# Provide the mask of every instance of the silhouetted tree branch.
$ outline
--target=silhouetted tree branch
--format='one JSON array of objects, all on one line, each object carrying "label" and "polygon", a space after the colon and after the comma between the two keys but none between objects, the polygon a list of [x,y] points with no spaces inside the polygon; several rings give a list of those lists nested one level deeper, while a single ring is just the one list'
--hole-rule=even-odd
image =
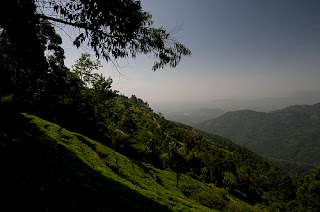
[{"label": "silhouetted tree branch", "polygon": [[157,28],[153,27],[153,22],[149,13],[142,11],[141,2],[133,0],[121,1],[101,0],[53,1],[55,0],[41,1],[35,1],[38,8],[43,7],[47,7],[51,8],[51,13],[47,14],[39,12],[45,10],[38,10],[36,16],[39,18],[67,25],[78,28],[83,29],[83,32],[79,33],[74,40],[74,45],[78,47],[85,42],[95,51],[97,58],[102,57],[108,61],[112,59],[131,57],[135,58],[139,54],[153,54],[156,59],[153,67],[153,71],[168,65],[171,67],[176,67],[183,56],[191,55],[191,51],[172,37],[172,32],[169,32],[162,28]]}]

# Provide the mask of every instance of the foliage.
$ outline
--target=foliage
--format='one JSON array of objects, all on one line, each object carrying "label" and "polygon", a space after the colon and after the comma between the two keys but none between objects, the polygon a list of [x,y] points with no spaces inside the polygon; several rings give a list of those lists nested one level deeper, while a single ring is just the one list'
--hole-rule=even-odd
[{"label": "foliage", "polygon": [[[85,54],[76,62],[71,71],[63,65],[64,54],[61,44],[62,40],[48,21],[60,22],[82,29],[75,41],[76,46],[88,41],[98,56],[102,56],[108,59],[153,52],[159,60],[154,65],[154,69],[161,68],[167,64],[176,66],[182,55],[189,55],[190,51],[175,41],[170,47],[170,34],[161,28],[153,29],[149,14],[142,11],[140,1],[89,1],[85,0],[73,1],[39,1],[15,0],[8,3],[6,12],[1,6],[0,17],[0,65],[1,69],[0,112],[0,162],[3,170],[0,181],[5,189],[7,203],[15,210],[30,209],[41,211],[97,211],[105,210],[128,211],[208,211],[212,210],[239,211],[261,211],[265,210],[280,211],[290,210],[298,205],[301,210],[319,210],[319,173],[317,169],[304,179],[294,181],[262,158],[244,147],[239,146],[222,137],[203,133],[185,125],[166,120],[161,114],[155,114],[147,103],[133,95],[129,98],[122,95],[111,89],[112,80],[93,72],[100,67],[100,62],[91,60],[90,56]],[[40,8],[41,3],[53,8],[56,17],[45,15]],[[318,113],[314,112],[311,119],[318,120]],[[21,115],[21,111],[38,116]]]},{"label": "foliage", "polygon": [[303,176],[311,169],[320,165],[320,157],[318,153],[320,141],[319,133],[320,127],[320,104],[306,106],[294,106],[268,113],[249,111],[239,111],[229,112],[217,118],[204,122],[197,127],[212,134],[213,133],[230,138],[233,141],[238,144],[243,145],[260,154],[270,158],[283,168],[295,174]]},{"label": "foliage", "polygon": [[[168,32],[162,28],[154,28],[150,13],[142,11],[141,2],[132,0],[124,1],[109,1],[99,0],[89,1],[85,0],[73,1],[58,1],[51,0],[49,1],[35,1],[38,10],[35,16],[52,22],[65,24],[71,26],[82,29],[74,40],[74,44],[78,47],[85,42],[95,51],[96,55],[104,58],[108,61],[112,58],[131,57],[135,58],[137,54],[148,54],[152,53],[157,59],[152,69],[155,70],[161,68],[168,64],[174,68],[180,61],[182,56],[190,55],[191,51],[173,38],[171,32]],[[52,10],[50,14],[42,12],[41,8],[49,8]]]},{"label": "foliage", "polygon": [[[311,170],[310,174],[306,176],[304,180],[301,182],[296,194],[296,200],[294,203],[299,206],[300,210],[303,211],[319,211],[320,207],[320,167],[317,168],[312,170]],[[290,207],[290,205],[287,206]]]},{"label": "foliage", "polygon": [[[98,74],[94,73],[92,73],[93,70],[97,70],[102,67],[101,63],[99,60],[93,61],[90,59],[90,55],[86,53],[87,54],[83,54],[83,52],[81,56],[78,60],[76,60],[74,65],[72,65],[72,72],[74,72],[80,79],[84,84],[84,87],[88,87],[86,88],[93,87],[93,84],[94,86]],[[110,85],[107,87],[110,88],[111,82]]]},{"label": "foliage", "polygon": [[[176,205],[171,202],[186,198],[193,203],[187,204],[188,209],[194,203],[221,210],[233,211],[242,210],[261,210],[261,203],[273,211],[283,211],[297,204],[302,208],[311,207],[317,208],[317,182],[311,183],[311,180],[317,180],[317,173],[297,185],[288,177],[284,175],[276,168],[272,169],[266,161],[246,148],[238,146],[221,137],[203,133],[187,126],[166,120],[153,112],[146,102],[134,96],[130,98],[119,95],[111,98],[112,104],[101,113],[95,112],[101,103],[89,104],[89,95],[99,95],[99,91],[92,88],[84,88],[79,97],[83,100],[74,105],[78,110],[86,113],[83,119],[68,120],[70,116],[66,116],[56,121],[65,121],[62,126],[72,126],[75,131],[95,136],[99,142],[95,142],[77,133],[71,133],[60,127],[42,120],[33,116],[28,116],[41,132],[40,134],[34,127],[23,128],[29,126],[26,121],[17,120],[21,125],[12,124],[10,130],[1,130],[3,141],[18,141],[22,142],[49,137],[45,142],[54,140],[53,146],[64,146],[70,150],[82,161],[93,169],[103,173],[108,170],[104,176],[114,176],[120,182],[129,182],[130,187],[137,191],[136,185],[142,189],[142,199],[147,196],[162,205],[166,205],[174,210],[180,210],[185,203]],[[158,187],[159,185],[173,192],[172,196],[167,196],[164,200],[153,197],[152,193],[164,191],[158,197],[168,193]],[[85,185],[88,180],[82,169],[75,171],[81,178],[81,185]],[[99,180],[93,179],[88,182],[96,185],[95,189],[100,189]],[[129,159],[113,151],[118,151],[130,157]],[[91,128],[82,129],[88,122],[91,124]],[[66,161],[66,165],[73,167],[72,162]],[[132,204],[134,208],[143,203]],[[13,139],[12,135],[18,135],[22,136]],[[16,117],[8,121],[15,123]],[[60,147],[55,147],[60,155]],[[37,144],[30,143],[30,148]],[[38,163],[30,160],[29,164]],[[39,169],[38,166],[29,172]],[[11,119],[3,119],[4,123]],[[84,102],[87,107],[81,107]],[[40,173],[35,172],[35,178]],[[115,150],[108,149],[107,145]],[[26,139],[25,134],[30,135]],[[149,187],[155,183],[158,185]],[[11,110],[0,110],[9,112]],[[6,142],[2,146],[7,146]],[[74,201],[79,202],[78,198]],[[27,153],[18,153],[23,155]]]},{"label": "foliage", "polygon": [[[195,188],[192,195],[184,195],[186,189],[176,189],[175,182],[175,174],[170,171],[164,171],[126,157],[103,145],[80,134],[71,132],[55,124],[43,120],[34,116],[24,114],[15,116],[18,123],[14,120],[1,129],[1,162],[12,154],[16,154],[9,163],[2,164],[3,172],[1,183],[3,190],[7,195],[3,198],[13,201],[20,201],[20,204],[10,205],[13,210],[21,208],[39,210],[77,211],[80,207],[82,211],[117,210],[128,210],[139,211],[143,210],[168,211],[214,211],[209,208],[221,209],[227,206],[234,207],[234,203],[228,199],[225,191],[214,186],[210,186],[193,179],[186,175],[181,175],[181,185],[191,185]],[[16,195],[14,199],[10,199],[12,195]],[[13,192],[18,191],[18,195]],[[28,195],[24,196],[27,191]]]},{"label": "foliage", "polygon": [[[278,169],[272,169],[265,160],[244,147],[240,147],[221,137],[207,134],[197,131],[187,126],[169,121],[152,112],[147,103],[134,96],[130,98],[120,95],[115,98],[114,105],[110,107],[110,113],[106,116],[104,121],[108,127],[108,134],[99,138],[100,142],[134,159],[151,165],[160,169],[165,169],[174,171],[176,175],[173,180],[175,186],[187,196],[209,205],[211,200],[216,198],[210,197],[203,199],[203,195],[212,195],[209,191],[198,190],[197,188],[188,188],[185,184],[181,182],[181,177],[183,173],[188,175],[195,179],[201,180],[206,183],[210,183],[222,188],[226,188],[226,192],[251,204],[257,204],[262,203],[273,209],[285,210],[286,203],[295,199],[295,187],[290,178],[282,175]],[[98,132],[102,130],[97,124],[93,131]],[[162,182],[161,178],[155,177],[158,182]],[[220,203],[226,208],[228,204]]]}]

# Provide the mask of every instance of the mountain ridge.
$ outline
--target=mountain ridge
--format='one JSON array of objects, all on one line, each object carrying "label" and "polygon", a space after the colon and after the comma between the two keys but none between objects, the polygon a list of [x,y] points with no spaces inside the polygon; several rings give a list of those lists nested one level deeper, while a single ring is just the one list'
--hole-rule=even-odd
[{"label": "mountain ridge", "polygon": [[[197,125],[196,128],[226,137],[238,144],[246,146],[259,154],[278,159],[291,161],[308,163],[316,166],[320,165],[320,156],[318,156],[317,151],[320,150],[320,137],[318,133],[320,129],[320,103],[312,105],[298,105],[290,106],[280,110],[272,111],[268,113],[264,112],[258,112],[250,110],[244,110],[229,112],[217,118],[205,121]],[[306,148],[310,148],[310,152],[306,152]]]}]

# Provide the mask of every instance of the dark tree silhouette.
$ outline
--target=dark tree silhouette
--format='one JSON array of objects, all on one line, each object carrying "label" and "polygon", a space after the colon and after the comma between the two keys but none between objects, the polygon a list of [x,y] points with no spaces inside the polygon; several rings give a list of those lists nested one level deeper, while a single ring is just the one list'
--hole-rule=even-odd
[{"label": "dark tree silhouette", "polygon": [[[152,69],[155,70],[163,67],[168,64],[172,67],[175,67],[181,59],[181,56],[191,54],[190,50],[180,43],[175,40],[172,36],[173,32],[169,32],[162,28],[157,28],[153,27],[153,22],[150,14],[142,10],[141,1],[129,0],[85,0],[69,1],[71,0],[59,1],[49,0],[43,1],[39,0],[34,2],[37,6],[36,17],[47,20],[51,22],[60,23],[75,27],[81,29],[75,38],[74,43],[77,47],[86,42],[95,52],[97,57],[102,57],[108,61],[113,58],[133,57],[134,59],[139,54],[152,54],[157,58]],[[50,12],[43,10],[43,8],[49,8]]]}]

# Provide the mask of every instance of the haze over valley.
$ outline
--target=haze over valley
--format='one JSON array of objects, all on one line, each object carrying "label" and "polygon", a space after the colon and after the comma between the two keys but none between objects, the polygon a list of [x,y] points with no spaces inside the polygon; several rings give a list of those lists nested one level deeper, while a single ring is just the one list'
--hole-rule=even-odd
[{"label": "haze over valley", "polygon": [[206,120],[212,119],[217,117],[229,111],[246,110],[251,110],[261,112],[268,112],[285,108],[286,107],[294,105],[310,105],[315,104],[320,102],[320,91],[315,91],[311,92],[302,92],[290,93],[289,95],[280,97],[270,97],[250,99],[243,98],[241,99],[223,99],[209,100],[209,93],[207,101],[190,102],[186,101],[182,102],[168,102],[156,103],[154,104],[150,103],[155,112],[160,112],[168,119],[174,121],[180,122],[187,125],[194,126]]}]

